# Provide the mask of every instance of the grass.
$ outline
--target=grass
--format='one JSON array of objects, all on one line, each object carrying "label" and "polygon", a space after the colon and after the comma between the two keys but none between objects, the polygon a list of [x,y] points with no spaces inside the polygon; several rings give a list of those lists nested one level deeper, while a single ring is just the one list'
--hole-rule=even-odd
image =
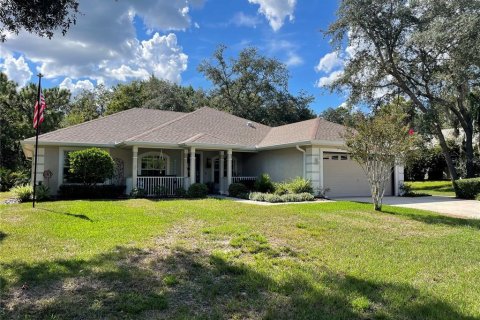
[{"label": "grass", "polygon": [[455,197],[455,193],[451,181],[416,181],[414,182],[404,182],[412,187],[412,191],[436,196],[442,196]]},{"label": "grass", "polygon": [[64,201],[40,203],[35,211],[29,203],[17,205],[0,205],[0,319],[147,319],[154,318],[187,319],[480,319],[480,290],[476,284],[480,283],[480,221],[457,219],[409,209],[386,206],[384,213],[373,212],[370,204],[339,202],[278,206],[260,206],[236,203],[228,200],[155,201],[139,200],[119,201]]}]

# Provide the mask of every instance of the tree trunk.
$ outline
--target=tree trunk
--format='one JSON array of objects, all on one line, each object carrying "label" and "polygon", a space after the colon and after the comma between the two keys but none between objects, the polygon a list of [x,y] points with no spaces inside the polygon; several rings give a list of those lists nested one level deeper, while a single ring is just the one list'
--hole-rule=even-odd
[{"label": "tree trunk", "polygon": [[466,146],[465,145],[466,159],[466,178],[472,178],[475,176],[474,167],[474,158],[473,137],[473,128],[469,128],[469,130],[464,130],[465,132]]},{"label": "tree trunk", "polygon": [[439,139],[439,143],[441,147],[450,175],[450,180],[451,178],[452,183],[456,180],[458,180],[458,176],[457,171],[453,163],[453,161],[447,144],[444,136],[442,132],[441,127],[439,124],[434,124],[434,130],[435,128],[437,138]]}]

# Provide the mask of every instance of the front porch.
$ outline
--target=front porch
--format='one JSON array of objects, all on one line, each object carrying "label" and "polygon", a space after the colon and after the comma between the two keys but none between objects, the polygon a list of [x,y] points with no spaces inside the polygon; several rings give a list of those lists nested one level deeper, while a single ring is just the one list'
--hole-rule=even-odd
[{"label": "front porch", "polygon": [[144,189],[148,196],[154,196],[160,193],[165,196],[175,196],[180,188],[187,190],[192,183],[202,183],[207,184],[212,192],[222,194],[227,194],[229,185],[233,183],[255,181],[256,177],[247,163],[248,154],[240,152],[235,152],[231,149],[221,150],[198,149],[193,147],[183,149],[143,148],[135,146],[132,149],[132,177],[127,179],[127,194],[134,188]]}]

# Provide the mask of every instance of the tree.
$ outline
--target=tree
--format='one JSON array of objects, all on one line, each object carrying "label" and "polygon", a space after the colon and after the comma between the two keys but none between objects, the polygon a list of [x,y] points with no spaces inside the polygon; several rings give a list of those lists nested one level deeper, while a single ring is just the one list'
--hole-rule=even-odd
[{"label": "tree", "polygon": [[114,161],[108,152],[97,148],[83,149],[85,150],[74,151],[69,153],[69,161],[70,165],[69,172],[73,174],[75,178],[79,179],[84,185],[94,185],[97,183],[102,183],[107,179],[112,177],[114,173]]},{"label": "tree", "polygon": [[223,110],[238,116],[246,118],[269,125],[280,125],[310,119],[314,117],[313,111],[309,108],[309,104],[313,101],[313,97],[302,92],[297,96],[291,95],[288,91],[288,71],[285,65],[276,59],[261,56],[256,48],[247,48],[241,51],[238,58],[227,61],[224,55],[226,47],[221,44],[214,53],[212,59],[203,61],[198,68],[212,83],[214,87],[210,94],[211,106]]},{"label": "tree", "polygon": [[332,24],[326,34],[332,37],[335,50],[341,50],[346,42],[350,56],[347,60],[343,74],[330,86],[331,90],[348,88],[350,95],[350,103],[388,100],[393,95],[401,94],[410,100],[423,115],[431,133],[435,134],[441,146],[452,180],[459,178],[445,139],[442,133],[442,117],[446,115],[456,121],[464,129],[466,141],[467,176],[473,176],[473,149],[472,145],[473,123],[473,110],[467,102],[468,94],[479,87],[480,71],[480,2],[476,0],[461,0],[457,1],[443,0],[343,0],[339,9],[337,21]]},{"label": "tree", "polygon": [[354,111],[351,107],[342,105],[336,108],[330,107],[321,112],[319,116],[330,122],[337,123],[343,125],[345,125],[350,127],[354,125],[354,121],[357,116],[361,115],[361,111]]},{"label": "tree", "polygon": [[350,128],[347,132],[345,137],[347,149],[354,160],[358,162],[364,171],[370,184],[373,203],[375,210],[380,211],[382,207],[382,202],[385,190],[386,183],[392,175],[393,169],[396,164],[402,163],[406,156],[413,146],[414,138],[409,132],[409,128],[405,124],[405,120],[407,116],[397,105],[391,104],[380,109],[373,115],[357,116],[354,130]]},{"label": "tree", "polygon": [[154,109],[167,110],[181,112],[189,112],[202,107],[208,105],[208,100],[205,92],[200,89],[196,90],[191,86],[186,87],[164,80],[151,76],[148,80],[143,82],[142,93],[142,98],[144,101],[144,107]]},{"label": "tree", "polygon": [[142,97],[143,83],[142,81],[137,81],[135,80],[128,84],[119,84],[114,87],[111,96],[111,98],[107,106],[105,113],[107,115],[115,113],[133,108],[142,108],[144,103],[144,98]]},{"label": "tree", "polygon": [[65,35],[70,26],[76,23],[76,16],[79,12],[79,5],[77,0],[34,0],[30,1],[20,0],[2,0],[0,10],[0,42],[6,41],[6,33],[10,32],[18,34],[21,29],[25,29],[28,32],[39,35],[37,36],[52,38],[55,30],[60,29],[63,35]]},{"label": "tree", "polygon": [[92,120],[104,115],[108,103],[110,99],[110,93],[103,85],[99,85],[93,90],[84,90],[76,96],[62,122],[62,128]]},{"label": "tree", "polygon": [[[17,84],[9,80],[5,74],[0,73],[0,165],[12,169],[27,167],[20,144],[21,140],[31,137],[35,135],[35,130],[33,127],[33,107],[37,97],[37,86],[34,84],[30,84],[19,90]],[[70,92],[67,90],[56,88],[43,89],[43,94],[46,100],[47,106],[45,113],[45,119],[40,127],[41,133],[46,133],[58,129],[65,114],[69,108]]]}]

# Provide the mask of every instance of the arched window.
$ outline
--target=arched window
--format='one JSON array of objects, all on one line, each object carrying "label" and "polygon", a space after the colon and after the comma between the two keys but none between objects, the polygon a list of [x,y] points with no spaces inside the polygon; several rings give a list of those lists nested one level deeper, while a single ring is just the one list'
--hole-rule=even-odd
[{"label": "arched window", "polygon": [[150,152],[139,155],[138,163],[139,176],[165,176],[169,174],[170,162],[170,157],[162,152]]}]

